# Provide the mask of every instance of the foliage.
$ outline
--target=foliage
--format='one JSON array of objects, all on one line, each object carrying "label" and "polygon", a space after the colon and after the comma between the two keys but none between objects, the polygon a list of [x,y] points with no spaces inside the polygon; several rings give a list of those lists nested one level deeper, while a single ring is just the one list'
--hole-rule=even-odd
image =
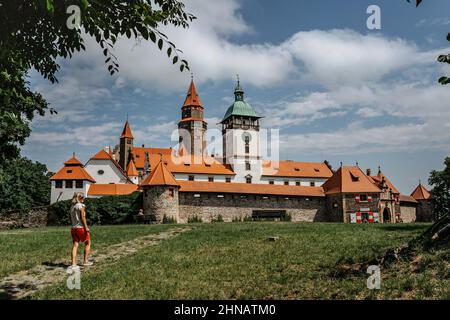
[{"label": "foliage", "polygon": [[[17,156],[19,151],[17,145],[23,145],[30,132],[29,124],[36,113],[42,116],[49,106],[41,95],[30,90],[29,83],[26,79],[28,70],[33,68],[52,83],[57,82],[56,74],[59,68],[58,58],[71,58],[74,53],[85,50],[84,38],[89,35],[98,43],[105,57],[108,72],[112,75],[119,71],[119,62],[112,52],[119,37],[134,38],[138,41],[151,41],[161,50],[165,47],[172,63],[180,65],[180,70],[189,69],[188,62],[180,58],[180,50],[158,29],[162,26],[171,25],[177,27],[187,28],[189,22],[196,18],[184,10],[184,4],[177,0],[132,0],[128,1],[114,0],[0,0],[0,159]],[[71,5],[76,5],[80,12],[80,20],[77,26],[74,11],[68,10]],[[56,112],[53,108],[49,112]]]},{"label": "foliage", "polygon": [[432,196],[433,208],[438,218],[440,218],[450,213],[450,157],[447,157],[444,162],[445,168],[441,171],[433,170],[430,175],[429,183],[433,188],[431,191]]},{"label": "foliage", "polygon": [[[130,195],[120,196],[109,196],[98,198],[89,198],[85,199],[86,211],[86,217],[88,225],[105,225],[131,223],[133,220],[133,216],[137,214],[140,208],[142,208],[142,195],[140,192],[136,192]],[[66,201],[62,201],[52,204],[49,209],[48,225],[70,225],[70,214],[71,200]]]},{"label": "foliage", "polygon": [[[447,55],[441,55],[438,57],[438,61],[443,63],[447,63],[450,64],[450,54],[445,54]],[[443,85],[450,84],[450,78],[446,76],[442,76],[438,81]],[[416,0],[416,7],[418,7],[423,1],[424,0]],[[448,41],[450,41],[450,33],[448,33],[447,38]],[[406,1],[410,2],[412,1],[408,0]]]},{"label": "foliage", "polygon": [[211,220],[212,223],[220,223],[224,222],[223,217],[220,213],[219,215]]},{"label": "foliage", "polygon": [[165,224],[175,224],[178,222],[172,217],[167,217],[165,214],[163,217],[162,223]]},{"label": "foliage", "polygon": [[196,215],[192,217],[189,217],[188,219],[188,223],[202,223],[202,218]]},{"label": "foliage", "polygon": [[10,210],[18,209],[25,210],[32,207],[48,205],[50,196],[50,183],[49,178],[50,174],[45,165],[38,162],[34,162],[26,158],[20,157],[19,158],[3,160],[0,164],[0,213]]}]

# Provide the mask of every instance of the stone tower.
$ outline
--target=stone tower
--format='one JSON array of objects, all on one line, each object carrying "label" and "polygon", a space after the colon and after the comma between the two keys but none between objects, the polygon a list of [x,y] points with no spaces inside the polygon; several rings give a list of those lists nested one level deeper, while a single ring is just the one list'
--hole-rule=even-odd
[{"label": "stone tower", "polygon": [[258,183],[262,173],[262,165],[260,139],[260,132],[259,117],[253,109],[244,99],[244,92],[238,80],[234,93],[235,97],[235,101],[228,109],[222,121],[223,151],[224,163],[231,165],[236,174],[235,178],[236,182],[247,183]]},{"label": "stone tower", "polygon": [[144,192],[143,197],[144,214],[149,215],[154,223],[163,223],[164,218],[171,219],[177,223],[179,220],[179,186],[174,177],[166,167],[162,159],[147,178],[140,185]]},{"label": "stone tower", "polygon": [[432,204],[431,199],[431,195],[427,189],[420,182],[416,189],[412,192],[411,197],[413,197],[418,203],[416,214],[416,221],[421,222],[432,222],[435,218],[433,212]]},{"label": "stone tower", "polygon": [[131,129],[127,120],[124,126],[121,137],[120,136],[119,157],[119,164],[124,171],[127,169],[127,166],[130,159],[130,154],[132,153],[133,147],[134,138],[131,132]]},{"label": "stone tower", "polygon": [[183,145],[183,149],[185,150],[190,154],[198,157],[202,156],[206,147],[205,132],[207,129],[207,124],[204,120],[204,110],[196,89],[193,79],[192,78],[190,85],[185,101],[182,108],[182,118],[178,125],[179,133],[179,143]]}]

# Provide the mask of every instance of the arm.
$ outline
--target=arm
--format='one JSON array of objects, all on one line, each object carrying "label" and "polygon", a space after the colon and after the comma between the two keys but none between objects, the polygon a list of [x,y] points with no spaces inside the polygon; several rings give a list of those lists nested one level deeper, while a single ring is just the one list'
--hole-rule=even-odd
[{"label": "arm", "polygon": [[88,232],[89,232],[89,229],[87,225],[85,214],[85,210],[84,206],[82,206],[81,211],[81,218],[84,229]]}]

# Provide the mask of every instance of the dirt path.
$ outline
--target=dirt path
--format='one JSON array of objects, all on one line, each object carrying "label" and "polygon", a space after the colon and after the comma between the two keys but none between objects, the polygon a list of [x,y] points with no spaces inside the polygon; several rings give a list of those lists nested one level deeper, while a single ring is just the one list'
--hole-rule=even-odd
[{"label": "dirt path", "polygon": [[[65,259],[39,265],[28,270],[24,270],[0,279],[0,299],[21,299],[42,289],[47,286],[65,282],[68,277],[67,271],[67,259]],[[157,245],[162,241],[176,236],[180,234],[192,230],[188,227],[175,227],[167,231],[155,234],[148,235],[125,242],[112,245],[100,251],[92,251],[91,256],[94,262],[94,266],[82,269],[82,273],[87,272],[98,265],[104,265],[113,263],[126,256],[129,256],[146,247]]]}]

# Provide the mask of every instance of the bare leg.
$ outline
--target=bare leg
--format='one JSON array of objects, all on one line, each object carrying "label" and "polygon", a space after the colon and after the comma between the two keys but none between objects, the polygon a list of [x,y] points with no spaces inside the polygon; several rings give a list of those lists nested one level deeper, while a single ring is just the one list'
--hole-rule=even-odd
[{"label": "bare leg", "polygon": [[84,257],[84,263],[87,263],[88,262],[88,258],[90,251],[91,245],[91,241],[89,240],[85,242]]},{"label": "bare leg", "polygon": [[72,252],[71,256],[72,260],[72,265],[76,265],[77,263],[77,256],[78,244],[79,246],[78,242],[74,241],[73,242]]}]

